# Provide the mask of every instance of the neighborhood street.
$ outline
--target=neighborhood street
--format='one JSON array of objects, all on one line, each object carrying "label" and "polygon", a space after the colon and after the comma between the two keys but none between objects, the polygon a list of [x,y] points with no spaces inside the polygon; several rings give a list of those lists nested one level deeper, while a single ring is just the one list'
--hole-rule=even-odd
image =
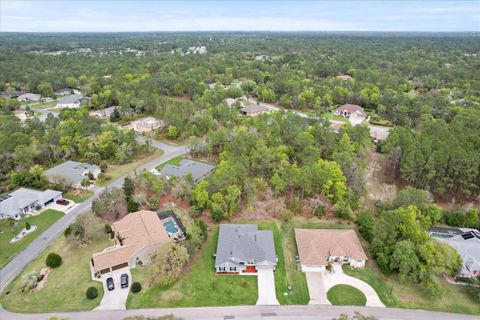
[{"label": "neighborhood street", "polygon": [[3,320],[44,320],[53,317],[61,318],[65,317],[71,320],[121,320],[127,317],[142,315],[146,317],[158,317],[172,314],[185,320],[192,319],[216,319],[220,320],[229,319],[257,319],[288,320],[292,319],[299,320],[315,319],[330,320],[337,317],[342,313],[352,315],[356,312],[360,312],[364,315],[373,316],[380,320],[467,320],[480,319],[478,316],[409,309],[402,309],[371,307],[337,306],[319,306],[307,305],[303,306],[293,305],[291,306],[247,306],[223,307],[166,308],[108,311],[94,311],[59,313],[39,314],[29,314],[11,313],[4,310],[0,310],[0,318]]},{"label": "neighborhood street", "polygon": [[[91,206],[93,199],[99,195],[106,187],[95,187],[93,196],[78,205],[72,209],[63,217],[47,229],[44,233],[40,235],[34,240],[22,251],[0,270],[0,292],[4,290],[10,281],[12,281],[23,269],[30,262],[39,254],[74,221],[77,216],[89,210]],[[171,159],[186,153],[188,148],[184,146],[175,146],[169,145],[156,141],[151,144],[155,147],[163,150],[164,154],[160,157],[136,169],[138,171],[145,169],[149,170]],[[111,183],[108,187],[121,187],[123,183],[125,175]],[[143,138],[137,138],[140,142]]]}]

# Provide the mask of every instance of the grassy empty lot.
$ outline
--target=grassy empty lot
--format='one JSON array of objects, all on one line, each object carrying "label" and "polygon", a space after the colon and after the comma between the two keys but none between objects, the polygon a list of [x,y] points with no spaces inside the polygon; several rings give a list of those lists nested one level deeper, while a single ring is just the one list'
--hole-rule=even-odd
[{"label": "grassy empty lot", "polygon": [[[5,221],[0,220],[0,267],[2,267],[29,244],[33,240],[40,235],[51,225],[65,215],[64,213],[51,209],[47,209],[39,215],[26,217],[20,220],[17,225],[12,228],[7,225]],[[17,242],[12,244],[9,241],[23,229],[27,222],[32,226],[36,225],[37,229],[33,232],[25,236],[24,238]]]},{"label": "grassy empty lot", "polygon": [[366,302],[366,298],[362,291],[352,286],[344,284],[339,284],[332,287],[327,293],[327,297],[330,302],[334,305],[348,305],[361,306],[365,306]]},{"label": "grassy empty lot", "polygon": [[422,285],[409,283],[401,283],[396,275],[385,275],[380,272],[377,267],[372,265],[372,262],[368,262],[366,269],[354,269],[347,266],[343,267],[344,271],[349,275],[356,277],[370,284],[375,290],[384,304],[389,307],[396,307],[416,309],[421,309],[472,314],[480,314],[480,305],[471,299],[467,292],[465,286],[449,284],[445,279],[439,279],[445,291],[442,297],[436,299],[432,299],[428,297],[424,288]]},{"label": "grassy empty lot", "polygon": [[73,194],[70,190],[70,192],[64,194],[64,198],[70,200],[74,201],[76,203],[80,203],[84,201],[93,195],[93,192],[85,190],[81,190],[79,194]]},{"label": "grassy empty lot", "polygon": [[240,276],[216,275],[214,265],[214,260],[213,255],[216,251],[218,234],[218,228],[209,233],[209,238],[204,246],[203,251],[196,256],[188,271],[183,274],[174,284],[168,287],[163,287],[149,284],[149,266],[138,267],[132,270],[133,281],[138,281],[142,284],[143,290],[138,294],[134,294],[130,293],[127,302],[127,308],[171,307],[206,306],[252,305],[256,303],[258,297],[257,290],[257,278],[254,276]]},{"label": "grassy empty lot", "polygon": [[[49,312],[72,311],[90,310],[97,306],[101,300],[103,294],[102,283],[91,280],[89,264],[92,253],[99,251],[112,244],[103,230],[103,223],[99,218],[94,235],[94,241],[89,245],[85,247],[79,247],[74,244],[70,244],[63,235],[58,238],[30,264],[23,271],[7,288],[1,297],[1,301],[4,308],[10,311],[19,312]],[[44,288],[38,291],[26,292],[21,292],[21,279],[22,275],[35,271],[39,272],[45,265],[45,259],[49,252],[54,252],[62,256],[63,262],[61,266],[53,270],[49,273],[47,282]],[[99,292],[99,296],[93,300],[88,300],[85,295],[86,289],[90,286],[95,286]]]},{"label": "grassy empty lot", "polygon": [[107,186],[113,181],[127,174],[134,169],[144,165],[153,160],[159,157],[163,154],[162,150],[155,149],[155,151],[147,155],[143,154],[138,155],[134,157],[131,162],[121,165],[109,165],[105,173],[112,178],[108,180],[102,180],[104,181],[97,180],[96,185],[99,186]]}]

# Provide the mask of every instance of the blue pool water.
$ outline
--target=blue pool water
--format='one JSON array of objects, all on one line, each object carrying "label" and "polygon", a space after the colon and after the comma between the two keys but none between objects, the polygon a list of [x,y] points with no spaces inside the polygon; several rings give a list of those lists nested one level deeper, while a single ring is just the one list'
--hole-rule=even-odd
[{"label": "blue pool water", "polygon": [[172,233],[174,234],[178,232],[178,229],[175,224],[171,221],[167,221],[163,223],[164,226],[167,231],[167,232]]}]

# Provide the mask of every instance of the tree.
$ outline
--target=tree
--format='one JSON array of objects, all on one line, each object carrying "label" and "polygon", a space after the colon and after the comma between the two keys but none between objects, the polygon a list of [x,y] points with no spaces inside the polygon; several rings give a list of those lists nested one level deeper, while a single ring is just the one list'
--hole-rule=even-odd
[{"label": "tree", "polygon": [[212,195],[210,206],[212,211],[212,218],[217,222],[218,222],[224,218],[227,208],[223,195],[219,192],[217,192]]},{"label": "tree", "polygon": [[92,212],[96,215],[101,217],[112,216],[115,220],[127,213],[127,204],[123,190],[116,188],[111,188],[103,191],[97,198],[93,200],[92,205]]},{"label": "tree", "polygon": [[33,289],[37,286],[39,275],[39,273],[34,271],[23,275],[21,279],[22,287],[29,290]]},{"label": "tree", "polygon": [[374,237],[374,233],[375,219],[373,215],[370,211],[363,211],[357,215],[356,221],[358,225],[360,234],[369,242],[371,242],[372,241]]},{"label": "tree", "polygon": [[90,177],[84,177],[81,181],[80,183],[83,188],[86,189],[87,189],[91,182],[89,178]]},{"label": "tree", "polygon": [[46,261],[46,265],[51,268],[55,268],[59,267],[62,263],[62,257],[59,255],[55,253],[49,253],[47,256]]},{"label": "tree", "polygon": [[86,295],[87,299],[92,300],[98,297],[98,290],[94,287],[89,287],[86,292]]},{"label": "tree", "polygon": [[129,199],[127,203],[127,209],[129,213],[138,211],[139,207],[139,203],[138,203],[132,199]]},{"label": "tree", "polygon": [[31,226],[29,222],[26,222],[25,227],[26,230],[30,230],[31,228]]},{"label": "tree", "polygon": [[128,202],[134,194],[135,192],[135,186],[133,180],[128,177],[127,176],[124,180],[123,185],[123,189],[125,196],[125,198]]},{"label": "tree", "polygon": [[418,189],[411,187],[406,187],[399,192],[393,202],[393,208],[404,207],[408,206],[413,205],[420,209],[424,208],[429,202],[429,195],[427,191]]},{"label": "tree", "polygon": [[195,188],[192,192],[192,202],[196,209],[200,211],[204,210],[208,205],[209,196],[207,188],[208,188],[208,182],[204,180],[196,184]]},{"label": "tree", "polygon": [[335,216],[340,218],[349,219],[349,220],[353,218],[353,212],[350,206],[347,202],[343,201],[339,201],[334,205],[333,210]]},{"label": "tree", "polygon": [[42,82],[37,86],[37,90],[42,96],[47,97],[53,97],[54,94],[52,85],[51,84],[46,82]]},{"label": "tree", "polygon": [[177,127],[170,125],[167,130],[167,137],[170,139],[176,139],[179,135],[179,133]]},{"label": "tree", "polygon": [[188,253],[186,248],[179,244],[171,243],[162,247],[153,259],[152,268],[152,275],[151,282],[158,285],[163,286],[169,285],[175,281],[181,273],[184,265],[188,261],[189,257]]},{"label": "tree", "polygon": [[131,292],[134,293],[139,293],[141,291],[142,287],[140,283],[136,281],[132,283],[131,288]]}]

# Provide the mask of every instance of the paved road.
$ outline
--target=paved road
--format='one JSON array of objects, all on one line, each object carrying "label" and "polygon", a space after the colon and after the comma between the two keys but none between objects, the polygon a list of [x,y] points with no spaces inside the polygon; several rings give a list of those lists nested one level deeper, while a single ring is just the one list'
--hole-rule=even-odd
[{"label": "paved road", "polygon": [[35,314],[16,314],[4,311],[0,311],[0,319],[5,320],[46,320],[53,316],[58,318],[66,317],[70,320],[120,320],[126,317],[131,316],[143,315],[147,317],[156,317],[172,314],[183,319],[209,319],[216,320],[233,319],[237,320],[242,319],[285,320],[330,319],[337,317],[342,313],[352,315],[357,311],[365,315],[375,316],[380,320],[462,320],[469,320],[480,319],[480,316],[472,316],[457,314],[407,309],[395,309],[371,307],[327,306],[316,306],[308,305],[306,306],[253,306],[219,307],[175,308],[144,309],[132,310],[104,311],[94,311],[65,313]]},{"label": "paved road", "polygon": [[[31,261],[39,254],[57,237],[62,234],[66,227],[72,223],[78,215],[87,212],[91,207],[92,201],[106,188],[102,187],[97,187],[93,189],[94,195],[71,210],[66,215],[51,226],[43,233],[33,241],[22,251],[5,266],[0,271],[0,292],[2,292],[5,288],[23,269]],[[185,154],[188,148],[184,146],[174,146],[155,141],[152,145],[158,148],[163,149],[165,153],[160,157],[136,169],[138,171],[145,169],[149,170],[175,157]],[[109,187],[121,187],[126,176],[123,176],[110,184]]]}]

